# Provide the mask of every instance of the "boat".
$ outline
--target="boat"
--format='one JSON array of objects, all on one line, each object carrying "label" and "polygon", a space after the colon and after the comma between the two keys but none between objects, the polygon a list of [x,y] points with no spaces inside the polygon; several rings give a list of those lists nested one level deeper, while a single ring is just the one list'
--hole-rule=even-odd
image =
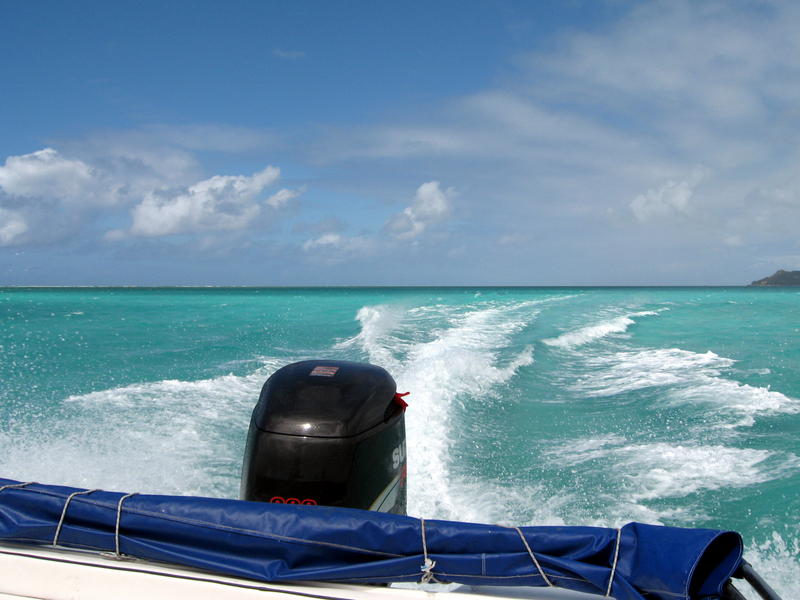
[{"label": "boat", "polygon": [[252,416],[243,463],[241,499],[170,496],[118,492],[0,479],[0,597],[7,598],[237,598],[298,596],[323,600],[429,600],[434,589],[462,600],[475,597],[569,600],[610,597],[620,600],[743,600],[734,579],[747,580],[764,600],[781,600],[743,558],[743,542],[737,532],[630,523],[619,528],[540,526],[516,527],[414,518],[406,515],[405,403],[389,373],[379,367],[347,361],[303,361],[279,369],[266,381]]}]

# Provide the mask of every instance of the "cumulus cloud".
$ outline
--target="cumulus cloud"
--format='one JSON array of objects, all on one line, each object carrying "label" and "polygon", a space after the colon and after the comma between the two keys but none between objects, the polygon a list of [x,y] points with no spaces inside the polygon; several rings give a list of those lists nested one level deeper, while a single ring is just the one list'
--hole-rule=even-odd
[{"label": "cumulus cloud", "polygon": [[322,256],[325,263],[336,263],[357,257],[372,256],[381,252],[391,252],[399,242],[403,242],[417,238],[430,226],[441,221],[451,213],[452,198],[456,195],[453,188],[442,189],[439,181],[430,181],[419,186],[412,202],[401,212],[392,216],[379,231],[364,232],[360,235],[347,235],[341,231],[345,227],[338,219],[329,219],[314,227],[318,232],[317,236],[305,241],[302,246],[305,253]]},{"label": "cumulus cloud", "polygon": [[456,194],[452,187],[442,191],[439,181],[433,181],[421,184],[416,192],[413,202],[400,213],[395,215],[387,222],[386,227],[390,234],[399,239],[406,240],[415,238],[422,234],[428,226],[444,219],[450,213],[452,197]]},{"label": "cumulus cloud", "polygon": [[132,210],[133,223],[130,229],[131,235],[153,237],[173,234],[241,229],[247,227],[262,211],[257,197],[266,187],[276,182],[280,175],[279,169],[269,166],[263,170],[255,173],[251,176],[215,176],[180,190],[159,190],[151,192]]},{"label": "cumulus cloud", "polygon": [[79,158],[66,156],[53,148],[46,148],[29,154],[7,157],[4,165],[0,167],[0,245],[18,245],[53,242],[65,239],[77,233],[82,222],[91,215],[102,213],[118,205],[121,198],[121,185],[116,184],[110,174]]},{"label": "cumulus cloud", "polygon": [[[103,223],[119,221],[130,211],[132,222],[130,228],[107,231],[106,240],[120,240],[131,236],[156,237],[174,234],[189,234],[241,230],[253,224],[266,209],[279,210],[306,190],[282,188],[269,195],[265,192],[279,180],[280,170],[272,165],[249,176],[215,176],[198,181],[199,166],[193,154],[180,146],[200,143],[198,131],[185,129],[167,131],[182,140],[180,144],[171,143],[153,144],[154,129],[140,135],[130,132],[117,137],[91,138],[64,144],[67,150],[49,147],[27,154],[7,157],[4,164],[0,164],[0,246],[63,242],[97,230]],[[211,132],[226,139],[225,129],[211,128]],[[208,144],[220,146],[221,140],[210,140]],[[233,132],[240,138],[246,137],[240,132]]]},{"label": "cumulus cloud", "polygon": [[55,149],[46,148],[29,154],[7,157],[4,166],[0,167],[0,189],[10,196],[25,198],[57,199],[76,205],[113,204],[116,200],[116,189],[107,187],[102,174],[81,160],[66,158]]}]

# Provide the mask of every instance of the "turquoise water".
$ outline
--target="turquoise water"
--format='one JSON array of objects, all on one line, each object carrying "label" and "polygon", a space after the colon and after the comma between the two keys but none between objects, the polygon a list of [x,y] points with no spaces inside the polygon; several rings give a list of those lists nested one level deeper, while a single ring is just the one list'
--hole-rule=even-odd
[{"label": "turquoise water", "polygon": [[390,370],[402,391],[409,391],[409,512],[418,516],[519,524],[619,524],[630,521],[738,529],[744,536],[748,557],[787,598],[800,597],[800,290],[741,288],[570,288],[100,289],[14,289],[0,289],[0,472],[4,477],[130,491],[236,496],[243,444],[250,413],[265,379],[284,363],[315,357],[370,361]]}]

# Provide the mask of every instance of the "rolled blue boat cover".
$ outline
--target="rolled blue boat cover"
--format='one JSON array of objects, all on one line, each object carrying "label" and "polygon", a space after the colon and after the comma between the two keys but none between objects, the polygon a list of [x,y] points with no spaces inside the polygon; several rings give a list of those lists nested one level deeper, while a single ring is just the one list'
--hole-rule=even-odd
[{"label": "rolled blue boat cover", "polygon": [[742,542],[738,533],[705,529],[689,529],[631,523],[621,528],[538,526],[516,528],[493,525],[431,520],[361,510],[313,506],[268,504],[236,500],[119,493],[98,490],[75,495],[85,489],[0,480],[0,540],[25,544],[56,544],[66,547],[114,552],[118,542],[121,554],[263,581],[299,580],[368,583],[421,581],[426,557],[434,581],[481,585],[553,586],[604,595],[608,592],[617,600],[696,599],[716,596],[741,562]]}]

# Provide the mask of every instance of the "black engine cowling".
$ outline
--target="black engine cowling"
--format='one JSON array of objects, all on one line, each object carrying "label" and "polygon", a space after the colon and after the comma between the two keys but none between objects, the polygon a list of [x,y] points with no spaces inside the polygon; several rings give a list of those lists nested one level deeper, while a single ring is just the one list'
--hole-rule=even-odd
[{"label": "black engine cowling", "polygon": [[396,385],[392,377],[383,369],[374,365],[343,361],[310,360],[288,365],[275,372],[263,386],[259,400],[252,414],[243,463],[241,487],[241,499],[269,502],[352,507],[404,514],[406,505],[406,457],[403,407],[395,401]]}]

